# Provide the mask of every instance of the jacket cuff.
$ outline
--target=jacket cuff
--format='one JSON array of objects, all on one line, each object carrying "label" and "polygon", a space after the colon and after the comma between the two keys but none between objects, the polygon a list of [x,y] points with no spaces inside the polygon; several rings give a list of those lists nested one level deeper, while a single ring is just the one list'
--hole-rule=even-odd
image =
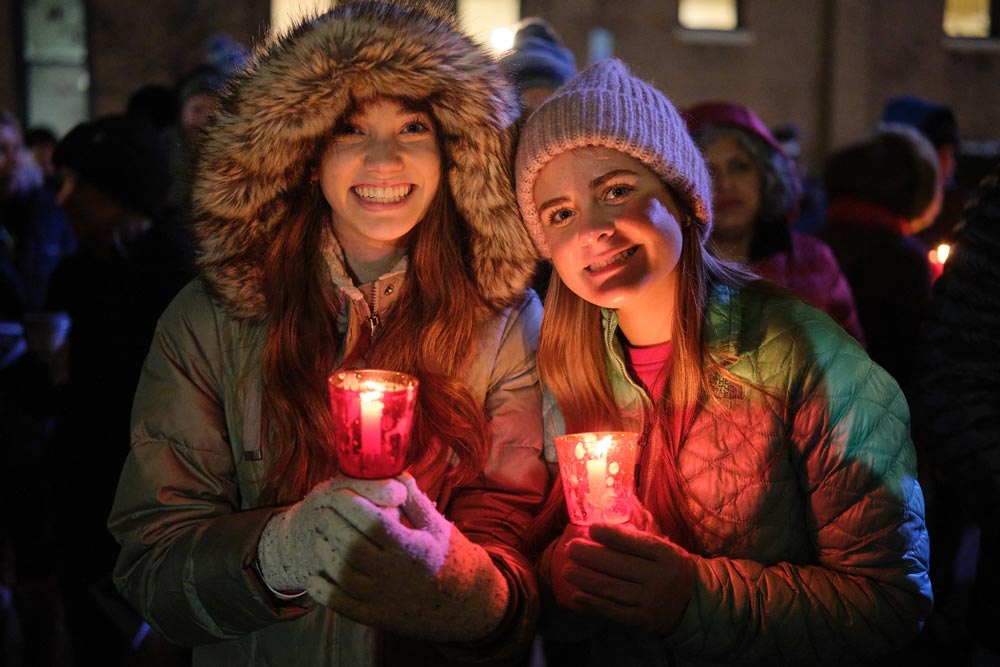
[{"label": "jacket cuff", "polygon": [[[267,522],[274,515],[280,512],[282,508],[267,508],[241,512],[217,518],[206,528],[195,546],[192,569],[188,574],[193,580],[192,590],[199,591],[199,602],[226,634],[241,635],[271,624],[303,615],[311,609],[311,597],[300,595],[289,601],[273,595],[259,575],[256,564],[257,544]],[[235,554],[235,557],[220,557],[220,554]],[[293,604],[299,600],[304,604]]]}]

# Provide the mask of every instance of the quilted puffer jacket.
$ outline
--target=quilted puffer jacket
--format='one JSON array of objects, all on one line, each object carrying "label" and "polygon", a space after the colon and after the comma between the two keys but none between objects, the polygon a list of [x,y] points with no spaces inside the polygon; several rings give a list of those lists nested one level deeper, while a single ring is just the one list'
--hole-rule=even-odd
[{"label": "quilted puffer jacket", "polygon": [[[858,664],[903,645],[918,632],[932,605],[923,497],[917,479],[907,406],[896,383],[829,317],[796,299],[716,287],[708,312],[705,332],[711,354],[742,382],[736,383],[717,376],[714,395],[699,412],[678,456],[695,537],[696,588],[679,624],[669,636],[660,637],[620,626],[585,624],[592,636],[589,664],[637,665],[754,663],[767,664]],[[614,311],[604,311],[608,369],[627,430],[646,431],[649,398],[626,374]],[[643,454],[644,488],[649,488],[663,444],[654,436]],[[562,428],[558,414],[547,411],[547,458],[555,460],[550,438]]]},{"label": "quilted puffer jacket", "polygon": [[[534,633],[538,596],[533,567],[521,550],[522,536],[549,483],[542,453],[541,395],[534,364],[542,306],[526,288],[534,267],[534,252],[518,218],[510,176],[511,134],[517,111],[515,93],[489,55],[452,25],[453,19],[417,4],[360,0],[341,4],[261,50],[228,89],[200,156],[192,188],[201,277],[182,292],[161,318],[139,384],[133,410],[131,450],[122,474],[108,526],[122,547],[113,578],[118,589],[166,639],[194,647],[195,665],[337,666],[440,665],[454,659],[507,659],[528,647]],[[459,488],[439,477],[418,476],[417,483],[469,539],[483,546],[509,583],[509,613],[494,634],[474,646],[433,646],[359,625],[304,596],[281,602],[266,589],[254,566],[258,539],[271,516],[285,508],[262,506],[259,493],[275,454],[260,437],[261,359],[266,330],[263,284],[277,278],[264,274],[262,260],[300,204],[293,194],[310,180],[310,166],[344,111],[379,94],[428,101],[441,131],[450,193],[467,226],[462,241],[472,278],[494,311],[480,326],[476,358],[470,359],[464,380],[488,417],[493,438],[487,464],[475,480]],[[354,356],[371,314],[389,320],[408,268],[406,260],[371,284],[353,285],[337,240],[327,228],[319,249],[343,305],[338,321],[339,348]]]}]

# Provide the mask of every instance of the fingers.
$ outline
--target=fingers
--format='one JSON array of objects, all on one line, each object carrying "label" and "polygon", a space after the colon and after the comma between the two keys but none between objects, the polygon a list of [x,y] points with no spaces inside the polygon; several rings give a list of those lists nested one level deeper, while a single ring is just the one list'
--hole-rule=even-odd
[{"label": "fingers", "polygon": [[567,543],[566,552],[567,558],[578,566],[625,581],[640,582],[650,563],[648,560],[630,554],[624,553],[587,539],[576,538]]},{"label": "fingers", "polygon": [[383,507],[396,507],[403,504],[407,496],[407,487],[396,479],[383,479],[369,480],[344,477],[336,477],[325,482],[328,493],[334,493],[341,489],[347,489],[365,498],[375,505]]},{"label": "fingers", "polygon": [[337,582],[324,573],[311,575],[306,584],[306,592],[317,602],[351,618],[359,620],[360,611],[365,607],[366,603],[364,599],[359,599],[353,596]]},{"label": "fingers", "polygon": [[643,599],[645,591],[643,583],[627,580],[582,566],[571,564],[566,567],[564,574],[565,580],[581,592],[589,596],[627,606],[635,606]]},{"label": "fingers", "polygon": [[[335,544],[320,538],[313,546],[319,569],[317,573],[330,585],[335,585],[339,592],[356,600],[369,600],[377,589],[377,569],[372,568],[373,561],[358,558],[358,554],[350,549],[345,550],[340,548]],[[364,562],[367,566],[359,566],[358,562]]]},{"label": "fingers", "polygon": [[326,545],[326,549],[338,552],[354,567],[363,572],[375,574],[383,549],[379,542],[374,541],[336,511],[328,511],[323,513],[317,518],[316,529],[319,536],[317,542],[318,546]]},{"label": "fingers", "polygon": [[644,559],[654,561],[662,558],[678,548],[666,539],[635,528],[626,524],[595,524],[590,527],[589,536],[594,541],[616,551]]},{"label": "fingers", "polygon": [[437,509],[435,504],[417,485],[416,480],[410,475],[405,473],[397,478],[405,487],[407,491],[406,501],[402,505],[403,512],[415,528],[429,532],[435,535],[440,539],[445,539],[450,534],[451,524]]}]

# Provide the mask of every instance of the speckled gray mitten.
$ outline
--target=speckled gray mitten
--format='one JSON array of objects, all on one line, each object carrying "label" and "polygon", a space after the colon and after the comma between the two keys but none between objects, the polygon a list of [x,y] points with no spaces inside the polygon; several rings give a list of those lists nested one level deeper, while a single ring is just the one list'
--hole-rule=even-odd
[{"label": "speckled gray mitten", "polygon": [[351,498],[351,510],[340,514],[340,527],[326,533],[331,539],[316,543],[317,554],[323,563],[323,571],[309,579],[307,590],[313,598],[356,621],[406,636],[439,641],[472,641],[484,638],[499,625],[506,611],[510,594],[506,580],[483,547],[471,542],[437,510],[434,504],[417,486],[412,476],[405,473],[398,478],[407,488],[408,496],[401,509],[413,528],[404,525],[398,512],[385,510],[358,496]]},{"label": "speckled gray mitten", "polygon": [[407,489],[395,479],[381,480],[363,480],[341,477],[318,483],[303,500],[271,518],[261,536],[257,550],[258,567],[265,582],[273,591],[299,593],[305,590],[308,577],[321,569],[314,545],[321,538],[331,539],[327,534],[336,528],[330,517],[339,516],[338,512],[350,512],[353,506],[352,499],[363,495],[374,506],[390,508],[398,515],[396,508],[406,500]]}]

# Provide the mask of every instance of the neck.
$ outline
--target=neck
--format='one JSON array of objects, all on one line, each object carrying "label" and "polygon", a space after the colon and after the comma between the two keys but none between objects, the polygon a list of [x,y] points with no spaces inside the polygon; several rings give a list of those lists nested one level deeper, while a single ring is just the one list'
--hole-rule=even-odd
[{"label": "neck", "polygon": [[405,247],[388,246],[381,252],[377,252],[370,248],[368,252],[358,252],[343,248],[348,270],[353,280],[359,285],[373,281],[387,273],[402,259],[406,251]]},{"label": "neck", "polygon": [[672,339],[673,314],[677,291],[676,270],[669,275],[662,289],[648,289],[643,296],[632,300],[629,304],[616,310],[620,329],[630,343],[635,346],[647,346],[665,342]]}]

